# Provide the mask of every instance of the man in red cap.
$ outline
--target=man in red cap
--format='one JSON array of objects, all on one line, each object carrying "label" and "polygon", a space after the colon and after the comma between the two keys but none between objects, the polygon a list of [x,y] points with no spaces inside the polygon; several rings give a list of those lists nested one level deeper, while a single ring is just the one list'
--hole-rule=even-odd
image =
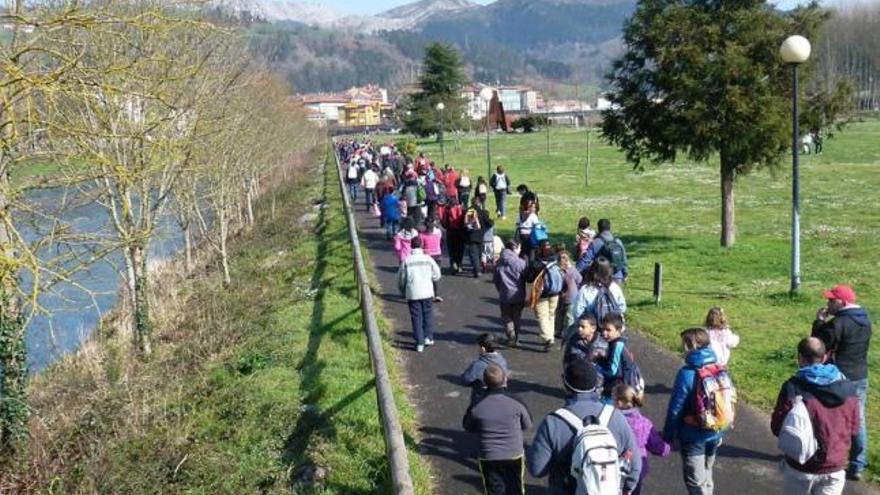
[{"label": "man in red cap", "polygon": [[860,427],[858,435],[854,438],[850,454],[850,464],[847,471],[847,478],[854,480],[861,480],[863,472],[867,466],[867,448],[868,438],[865,417],[868,383],[868,366],[867,359],[871,335],[871,324],[867,311],[856,303],[856,294],[849,285],[840,284],[822,293],[827,301],[827,306],[819,309],[812,327],[812,335],[822,340],[826,346],[828,362],[835,364],[856,387],[860,403]]}]

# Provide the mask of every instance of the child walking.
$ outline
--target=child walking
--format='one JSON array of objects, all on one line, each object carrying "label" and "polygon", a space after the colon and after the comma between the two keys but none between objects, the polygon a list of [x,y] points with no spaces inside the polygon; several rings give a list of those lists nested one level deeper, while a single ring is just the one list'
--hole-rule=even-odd
[{"label": "child walking", "polygon": [[[438,266],[441,266],[442,244],[442,231],[438,224],[437,220],[430,216],[426,222],[426,228],[420,235],[422,242],[424,253],[434,259]],[[434,281],[434,302],[442,302],[443,300],[439,292],[439,281]]]},{"label": "child walking", "polygon": [[416,221],[411,217],[405,217],[402,222],[402,228],[393,238],[393,246],[399,262],[402,263],[410,254],[412,250],[411,244],[412,238],[419,237],[419,233],[416,227]]},{"label": "child walking", "polygon": [[737,347],[740,341],[740,337],[731,330],[728,325],[728,319],[723,309],[719,307],[713,307],[708,312],[705,322],[705,328],[709,335],[710,339],[710,347],[716,353],[716,363],[726,366],[730,358],[731,349]]},{"label": "child walking", "polygon": [[663,457],[668,456],[671,450],[670,444],[663,440],[660,434],[655,428],[651,420],[640,413],[643,403],[642,395],[637,393],[633,387],[625,384],[619,384],[613,389],[614,406],[622,412],[632,430],[642,455],[642,467],[638,483],[630,495],[638,495],[642,492],[643,481],[649,472],[648,453]]},{"label": "child walking", "polygon": [[508,368],[506,360],[496,348],[496,340],[493,334],[489,333],[483,333],[478,338],[479,354],[478,358],[471,363],[462,375],[462,380],[466,386],[471,387],[471,405],[475,404],[480,399],[486,395],[486,385],[483,379],[483,375],[489,365],[494,364],[498,366],[503,370],[505,377],[508,375]]},{"label": "child walking", "polygon": [[578,231],[576,235],[576,248],[575,259],[580,259],[586,251],[596,234],[596,233],[590,226],[590,221],[588,217],[584,216],[579,219],[578,224]]},{"label": "child walking", "polygon": [[595,317],[590,314],[584,314],[579,319],[576,331],[571,332],[564,337],[564,341],[563,367],[567,366],[572,360],[581,359],[594,363],[605,356],[607,349],[607,343],[597,330],[597,325]]},{"label": "child walking", "polygon": [[606,316],[601,325],[602,335],[608,344],[606,356],[598,361],[597,368],[603,378],[603,390],[602,397],[610,403],[614,387],[619,384],[625,383],[634,387],[640,393],[644,388],[644,383],[628,383],[627,380],[633,381],[641,379],[641,374],[632,354],[626,347],[627,340],[623,335],[624,324],[622,316],[618,313],[611,313]]}]

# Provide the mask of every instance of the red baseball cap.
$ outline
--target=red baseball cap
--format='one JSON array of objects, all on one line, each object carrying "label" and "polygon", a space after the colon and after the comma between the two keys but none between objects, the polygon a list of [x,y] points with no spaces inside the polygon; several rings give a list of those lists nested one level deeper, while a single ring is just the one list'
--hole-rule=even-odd
[{"label": "red baseball cap", "polygon": [[850,286],[843,284],[839,284],[830,290],[824,291],[822,295],[827,299],[833,299],[840,300],[848,304],[852,304],[856,302],[856,294]]}]

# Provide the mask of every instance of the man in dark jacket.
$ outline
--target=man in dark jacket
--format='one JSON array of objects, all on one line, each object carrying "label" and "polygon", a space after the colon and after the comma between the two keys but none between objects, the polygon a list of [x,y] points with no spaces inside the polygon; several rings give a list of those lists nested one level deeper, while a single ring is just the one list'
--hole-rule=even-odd
[{"label": "man in dark jacket", "polygon": [[810,417],[815,438],[820,448],[803,464],[786,456],[784,470],[784,494],[789,495],[804,495],[842,493],[845,482],[845,470],[848,466],[850,445],[859,430],[859,401],[853,384],[843,376],[836,365],[824,364],[826,349],[821,340],[813,337],[803,338],[798,347],[799,371],[782,386],[771,420],[771,429],[775,435],[779,436],[784,420],[795,403],[796,397],[801,397]]},{"label": "man in dark jacket", "polygon": [[868,438],[865,418],[868,384],[868,365],[867,358],[872,331],[871,322],[865,309],[856,304],[856,295],[853,289],[846,285],[840,284],[822,294],[827,300],[827,306],[819,310],[812,328],[812,335],[822,340],[826,348],[829,362],[835,364],[846,377],[854,385],[860,401],[860,418],[861,424],[858,434],[852,444],[847,475],[851,480],[860,480],[867,465],[867,452]]},{"label": "man in dark jacket", "polygon": [[480,451],[479,460],[486,495],[520,495],[524,494],[523,477],[524,470],[523,455],[523,432],[532,426],[531,416],[527,408],[520,402],[504,393],[506,382],[506,373],[497,364],[490,364],[485,371],[483,377],[488,389],[488,395],[468,409],[463,421],[463,427],[466,431],[479,434]]},{"label": "man in dark jacket", "polygon": [[[587,249],[576,263],[576,269],[583,273],[597,258],[602,257],[608,259],[614,269],[613,280],[619,284],[622,284],[628,276],[628,265],[625,250],[621,241],[613,236],[611,229],[611,222],[607,219],[600,219],[597,225],[600,233],[592,241]],[[617,252],[617,257],[613,254]]]},{"label": "man in dark jacket", "polygon": [[[528,469],[532,475],[539,478],[549,475],[549,495],[575,495],[577,487],[576,480],[570,473],[575,431],[564,418],[555,412],[547,415],[539,426],[532,443],[526,452]],[[606,406],[600,400],[597,390],[600,381],[594,367],[584,360],[576,359],[566,366],[563,376],[563,381],[566,397],[564,408],[579,418],[599,417]],[[619,456],[629,467],[622,482],[624,495],[630,493],[637,485],[642,467],[642,456],[632,431],[622,413],[614,408],[607,426],[616,442]]]},{"label": "man in dark jacket", "polygon": [[472,203],[472,207],[467,210],[464,219],[465,243],[465,249],[472,268],[472,276],[478,279],[481,268],[481,256],[483,244],[483,239],[485,231],[495,225],[479,200],[476,197]]},{"label": "man in dark jacket", "polygon": [[517,344],[521,327],[521,318],[525,302],[525,286],[524,273],[526,269],[526,261],[519,256],[520,250],[519,243],[513,240],[508,240],[505,245],[493,275],[493,281],[498,292],[501,315],[504,326],[508,344]]}]

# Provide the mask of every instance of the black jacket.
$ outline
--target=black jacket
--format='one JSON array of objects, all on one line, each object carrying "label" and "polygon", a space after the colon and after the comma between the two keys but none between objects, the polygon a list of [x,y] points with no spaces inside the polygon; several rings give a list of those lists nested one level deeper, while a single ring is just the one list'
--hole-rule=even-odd
[{"label": "black jacket", "polygon": [[852,307],[841,310],[830,320],[824,322],[817,320],[813,323],[812,336],[820,338],[824,342],[831,360],[849,380],[859,380],[866,379],[868,374],[867,358],[872,330],[870,320],[865,309],[860,307]]}]

